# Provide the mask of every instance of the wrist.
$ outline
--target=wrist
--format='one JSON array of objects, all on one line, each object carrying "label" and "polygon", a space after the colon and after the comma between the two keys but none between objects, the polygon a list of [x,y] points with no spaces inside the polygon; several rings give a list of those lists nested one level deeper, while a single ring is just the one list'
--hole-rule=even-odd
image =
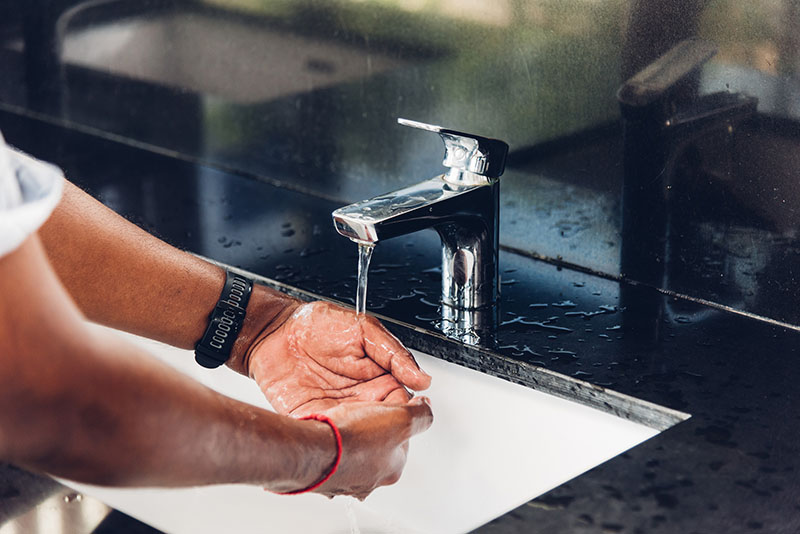
[{"label": "wrist", "polygon": [[[283,495],[295,495],[314,491],[324,485],[336,472],[341,461],[343,449],[342,436],[336,424],[327,416],[319,414],[314,414],[302,417],[300,421],[314,421],[326,425],[324,431],[327,436],[317,436],[313,442],[321,450],[302,461],[297,484],[294,489],[278,492]],[[335,448],[332,458],[330,452],[330,438],[332,434]],[[314,431],[319,432],[320,427],[319,423]],[[313,478],[309,475],[317,474]]]},{"label": "wrist", "polygon": [[255,344],[275,331],[290,317],[296,308],[300,306],[300,301],[283,293],[260,284],[254,284],[246,312],[245,318],[226,365],[239,373],[250,376],[250,355]]},{"label": "wrist", "polygon": [[215,368],[229,360],[232,352],[233,346],[239,335],[246,317],[246,311],[254,283],[251,279],[227,270],[225,283],[221,294],[211,314],[204,334],[195,347],[195,358],[198,364],[207,368]]},{"label": "wrist", "polygon": [[290,494],[299,493],[315,486],[334,471],[340,456],[338,439],[331,426],[322,421],[298,419],[280,416],[280,424],[270,429],[267,440],[272,441],[281,436],[278,448],[281,454],[268,456],[274,460],[280,457],[273,469],[266,472],[265,478],[261,483],[265,490],[278,494]]}]

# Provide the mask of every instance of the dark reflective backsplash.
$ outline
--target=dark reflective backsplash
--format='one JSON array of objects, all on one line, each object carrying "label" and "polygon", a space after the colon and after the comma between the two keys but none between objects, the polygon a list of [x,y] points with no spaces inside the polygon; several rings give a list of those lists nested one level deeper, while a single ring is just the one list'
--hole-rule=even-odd
[{"label": "dark reflective backsplash", "polygon": [[[400,116],[503,139],[511,145],[507,170],[501,179],[501,242],[505,250],[588,271],[650,286],[785,323],[800,325],[800,236],[800,188],[795,184],[800,171],[800,8],[796,2],[609,0],[358,1],[264,0],[146,1],[0,0],[0,108],[251,177],[327,200],[334,207],[409,185],[441,172],[441,147],[396,125]],[[278,208],[266,199],[230,216],[288,234]],[[650,66],[649,87],[638,99],[620,89]],[[699,38],[716,50],[678,48],[670,62],[657,59],[688,38]],[[195,205],[199,240],[209,213],[220,205]],[[240,243],[233,236],[217,245],[258,250],[264,243]],[[209,177],[209,199],[230,194]],[[286,247],[311,255],[296,232]],[[266,275],[299,281],[281,274],[278,263],[263,266]],[[355,274],[355,263],[341,261],[343,279]],[[503,300],[513,298],[513,284],[501,287]],[[132,191],[105,194],[124,203]]]}]

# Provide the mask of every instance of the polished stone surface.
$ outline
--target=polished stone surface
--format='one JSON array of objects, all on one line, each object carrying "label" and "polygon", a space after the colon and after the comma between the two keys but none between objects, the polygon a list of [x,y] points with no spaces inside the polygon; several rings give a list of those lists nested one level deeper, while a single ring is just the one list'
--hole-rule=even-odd
[{"label": "polished stone surface", "polygon": [[[398,115],[503,139],[511,145],[507,171],[501,179],[501,297],[499,330],[479,347],[466,347],[439,336],[439,244],[432,231],[380,243],[373,258],[368,306],[408,343],[444,358],[647,421],[648,410],[615,399],[605,388],[693,415],[647,443],[483,528],[491,532],[608,532],[798,531],[796,398],[800,323],[800,196],[795,180],[800,167],[798,6],[796,2],[603,0],[599,2],[475,1],[453,10],[451,2],[354,2],[207,0],[200,2],[159,0],[88,3],[71,0],[30,0],[24,6],[0,0],[0,130],[13,144],[65,167],[68,176],[115,209],[178,246],[273,279],[281,285],[349,303],[354,296],[356,247],[335,234],[328,213],[340,205],[416,182],[440,172],[441,147],[424,135],[395,125]],[[681,39],[696,35],[717,42],[719,54],[635,121],[621,117],[616,88]],[[706,120],[697,103],[714,90],[757,97],[757,112]],[[676,118],[695,126],[675,135],[663,122]]]},{"label": "polished stone surface", "polygon": [[[788,324],[800,325],[800,311],[788,302],[799,292],[798,195],[794,180],[798,167],[798,71],[797,17],[792,2],[760,4],[729,0],[702,7],[690,0],[673,2],[606,0],[599,2],[476,2],[456,10],[447,2],[251,2],[246,0],[77,2],[34,0],[20,11],[12,1],[1,2],[0,47],[0,105],[98,131],[343,204],[415,183],[440,172],[441,146],[424,135],[395,125],[399,115],[506,140],[512,150],[502,184],[501,240],[505,248],[614,277],[620,276]],[[664,96],[676,113],[690,113],[698,96],[715,91],[746,94],[759,100],[757,116],[711,121],[699,135],[681,134],[665,143],[654,142],[638,157],[664,163],[660,168],[625,168],[626,145],[615,92],[622,83],[681,39],[695,35],[716,42],[720,52],[676,95]],[[624,233],[623,211],[648,214],[662,210],[664,220],[639,234]],[[656,268],[624,269],[619,260],[627,239],[629,250],[651,249]],[[657,185],[652,196],[623,202],[623,185],[628,182]]]},{"label": "polished stone surface", "polygon": [[[438,239],[433,232],[382,242],[374,253],[369,308],[387,318],[387,324],[409,344],[456,362],[560,394],[603,404],[605,388],[691,414],[691,418],[625,454],[482,528],[488,532],[524,532],[536,525],[540,532],[576,531],[687,532],[760,525],[767,531],[792,531],[800,526],[796,500],[800,488],[795,475],[798,435],[796,420],[799,334],[795,331],[656,292],[508,253],[501,253],[502,291],[501,323],[495,340],[483,348],[467,347],[435,334],[438,317]],[[217,170],[3,113],[0,124],[10,141],[64,167],[69,177],[122,213],[181,247],[320,295],[349,303],[354,292],[355,247],[335,234],[329,216],[334,203]],[[543,368],[563,377],[553,383],[541,383]]]}]

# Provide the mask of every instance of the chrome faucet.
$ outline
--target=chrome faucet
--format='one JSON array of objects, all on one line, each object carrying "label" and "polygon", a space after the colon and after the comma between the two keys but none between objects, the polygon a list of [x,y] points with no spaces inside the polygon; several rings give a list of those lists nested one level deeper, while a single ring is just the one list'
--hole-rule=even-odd
[{"label": "chrome faucet", "polygon": [[505,142],[400,118],[399,124],[440,134],[445,146],[444,166],[448,168],[446,173],[411,186],[337,209],[332,214],[335,227],[340,234],[356,242],[374,244],[378,241],[428,228],[435,228],[442,241],[442,296],[443,330],[467,341],[475,341],[468,333],[481,331],[493,326],[492,314],[472,313],[494,309],[498,298],[499,175],[503,174],[508,147]]}]

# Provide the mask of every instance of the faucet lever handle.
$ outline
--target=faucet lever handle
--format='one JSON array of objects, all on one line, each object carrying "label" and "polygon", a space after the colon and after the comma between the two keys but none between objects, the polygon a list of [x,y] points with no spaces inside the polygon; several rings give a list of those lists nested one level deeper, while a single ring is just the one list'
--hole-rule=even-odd
[{"label": "faucet lever handle", "polygon": [[697,38],[689,38],[678,43],[664,54],[641,70],[622,85],[617,92],[617,98],[623,110],[641,108],[649,105],[669,95],[682,82],[708,62],[717,52],[717,47],[713,42]]},{"label": "faucet lever handle", "polygon": [[440,134],[445,146],[445,153],[443,165],[451,169],[446,179],[459,183],[480,181],[475,179],[476,175],[493,179],[497,178],[504,172],[505,162],[509,147],[504,141],[488,138],[407,119],[398,118],[399,124]]}]

